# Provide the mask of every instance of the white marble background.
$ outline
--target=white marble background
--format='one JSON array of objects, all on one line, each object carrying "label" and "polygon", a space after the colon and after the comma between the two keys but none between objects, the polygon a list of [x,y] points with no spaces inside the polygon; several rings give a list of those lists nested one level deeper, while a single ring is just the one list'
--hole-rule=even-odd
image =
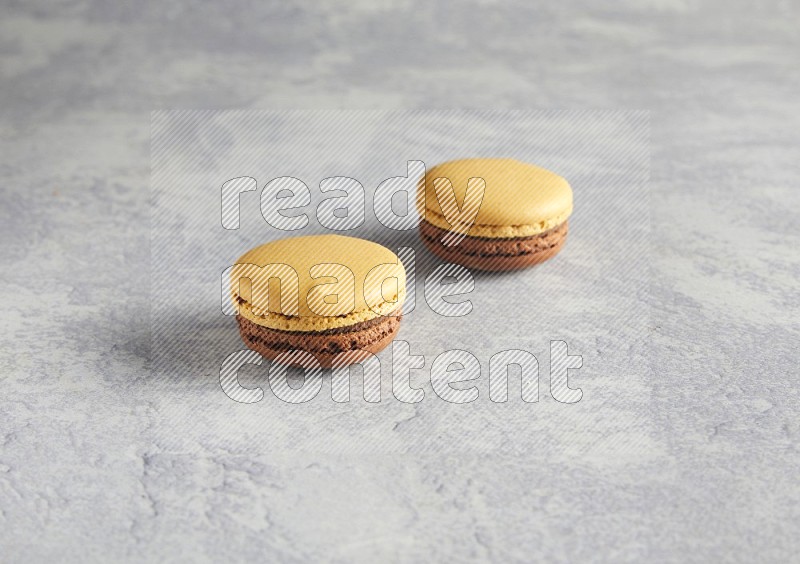
[{"label": "white marble background", "polygon": [[[453,2],[106,2],[9,0],[0,7],[1,326],[0,373],[0,560],[5,562],[168,561],[546,561],[781,562],[800,560],[800,472],[797,374],[800,181],[800,64],[797,2],[657,0],[612,3]],[[448,450],[334,453],[267,449],[272,428],[233,416],[224,432],[242,425],[238,443],[225,442],[221,430],[205,421],[195,382],[186,382],[186,393],[152,385],[149,368],[149,111],[162,108],[614,108],[651,110],[652,328],[645,342],[650,362],[637,377],[636,409],[597,404],[585,430],[602,429],[593,443],[550,442],[488,452]],[[378,434],[412,433],[447,423],[412,411],[402,418],[369,421]],[[166,434],[163,408],[184,403],[183,427]]]}]

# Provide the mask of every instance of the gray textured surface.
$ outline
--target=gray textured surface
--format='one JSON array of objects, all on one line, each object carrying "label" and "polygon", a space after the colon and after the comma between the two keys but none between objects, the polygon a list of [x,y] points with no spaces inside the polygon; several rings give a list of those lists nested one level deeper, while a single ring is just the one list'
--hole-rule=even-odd
[{"label": "gray textured surface", "polygon": [[[800,174],[796,156],[800,139],[798,11],[796,2],[627,1],[605,9],[592,2],[538,6],[527,3],[362,2],[212,6],[198,2],[112,4],[96,2],[4,2],[0,22],[0,165],[2,173],[2,314],[0,452],[0,559],[7,561],[325,559],[344,561],[474,559],[517,560],[798,561],[800,517],[797,374]],[[635,407],[581,403],[599,422],[618,421],[617,432],[603,432],[591,446],[549,442],[524,450],[330,453],[269,451],[270,426],[231,414],[226,427],[204,427],[204,401],[231,401],[201,394],[202,383],[187,379],[184,392],[150,381],[149,358],[149,110],[167,107],[466,107],[605,107],[652,110],[652,327],[646,339],[651,366],[636,376]],[[165,414],[180,411],[194,435],[167,434]],[[421,416],[396,424],[424,433],[436,422]],[[586,430],[610,428],[585,420]],[[626,373],[606,384],[624,386]],[[544,430],[557,421],[536,420]]]}]

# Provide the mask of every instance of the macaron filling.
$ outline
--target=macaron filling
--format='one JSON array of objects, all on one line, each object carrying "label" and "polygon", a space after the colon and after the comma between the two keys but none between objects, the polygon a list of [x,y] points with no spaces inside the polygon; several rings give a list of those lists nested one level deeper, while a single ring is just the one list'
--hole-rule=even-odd
[{"label": "macaron filling", "polygon": [[304,350],[312,354],[333,355],[348,351],[369,350],[380,346],[385,341],[393,339],[399,329],[402,313],[398,312],[391,316],[376,318],[344,327],[334,328],[322,331],[279,331],[256,324],[241,316],[237,316],[237,322],[243,339],[248,346],[267,356],[272,356],[290,350]]},{"label": "macaron filling", "polygon": [[544,253],[561,247],[568,233],[568,221],[537,235],[504,239],[467,236],[458,245],[447,247],[441,244],[441,239],[449,232],[426,222],[421,222],[420,229],[422,240],[429,245],[438,247],[445,252],[459,255],[477,257],[516,257]]},{"label": "macaron filling", "polygon": [[352,326],[372,319],[394,315],[394,311],[399,309],[398,304],[402,304],[405,298],[405,288],[401,287],[399,295],[387,296],[387,301],[377,304],[373,304],[368,308],[333,316],[317,316],[311,315],[295,316],[273,311],[255,313],[250,303],[239,295],[234,295],[233,299],[237,306],[238,314],[256,324],[280,331],[289,332],[324,332],[333,328]]},{"label": "macaron filling", "polygon": [[[474,223],[470,226],[467,236],[481,238],[505,238],[528,237],[538,235],[553,229],[565,223],[572,212],[571,207],[569,210],[556,216],[541,220],[533,224],[520,224],[498,225]],[[423,221],[447,231],[451,230],[451,225],[443,215],[430,209],[426,209]]]}]

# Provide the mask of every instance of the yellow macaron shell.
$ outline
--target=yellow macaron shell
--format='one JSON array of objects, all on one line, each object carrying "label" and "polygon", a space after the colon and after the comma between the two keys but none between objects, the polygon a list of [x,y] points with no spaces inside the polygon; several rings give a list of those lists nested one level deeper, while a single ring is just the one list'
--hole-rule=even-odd
[{"label": "yellow macaron shell", "polygon": [[[522,237],[536,235],[564,223],[572,212],[573,200],[571,187],[565,179],[555,173],[540,167],[509,158],[473,158],[446,162],[432,167],[426,174],[424,187],[424,201],[418,200],[420,212],[429,223],[444,229],[453,227],[443,213],[434,186],[434,180],[438,178],[449,178],[459,206],[463,206],[469,178],[482,178],[485,182],[485,194],[474,222],[468,232],[468,236],[493,238]],[[420,181],[420,193],[423,188]]]},{"label": "yellow macaron shell", "polygon": [[[240,315],[257,324],[274,329],[289,331],[318,331],[350,325],[392,313],[400,307],[405,297],[405,269],[395,253],[376,243],[362,239],[335,235],[318,235],[287,238],[262,245],[247,252],[237,260],[231,272],[231,295]],[[280,285],[273,280],[271,284],[269,278],[280,277]]]}]

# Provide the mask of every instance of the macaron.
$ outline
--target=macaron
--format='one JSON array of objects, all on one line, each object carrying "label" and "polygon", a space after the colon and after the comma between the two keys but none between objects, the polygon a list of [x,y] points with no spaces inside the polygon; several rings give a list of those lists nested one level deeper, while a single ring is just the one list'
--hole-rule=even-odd
[{"label": "macaron", "polygon": [[314,356],[322,367],[342,366],[354,363],[385,348],[397,335],[402,317],[402,305],[406,292],[405,269],[396,254],[379,244],[362,239],[335,235],[319,235],[288,238],[268,243],[250,250],[241,256],[231,269],[231,297],[237,312],[236,318],[241,337],[247,347],[272,360],[278,359],[289,365],[302,363],[292,361],[292,351],[302,350]]},{"label": "macaron", "polygon": [[[502,271],[526,268],[554,257],[564,246],[568,231],[568,220],[573,208],[572,190],[568,182],[558,174],[537,166],[508,158],[473,158],[445,162],[430,169],[420,183],[417,204],[422,219],[419,226],[421,239],[428,249],[444,260],[479,270]],[[463,220],[470,217],[474,218],[471,222]],[[478,199],[482,188],[483,198]]]}]

